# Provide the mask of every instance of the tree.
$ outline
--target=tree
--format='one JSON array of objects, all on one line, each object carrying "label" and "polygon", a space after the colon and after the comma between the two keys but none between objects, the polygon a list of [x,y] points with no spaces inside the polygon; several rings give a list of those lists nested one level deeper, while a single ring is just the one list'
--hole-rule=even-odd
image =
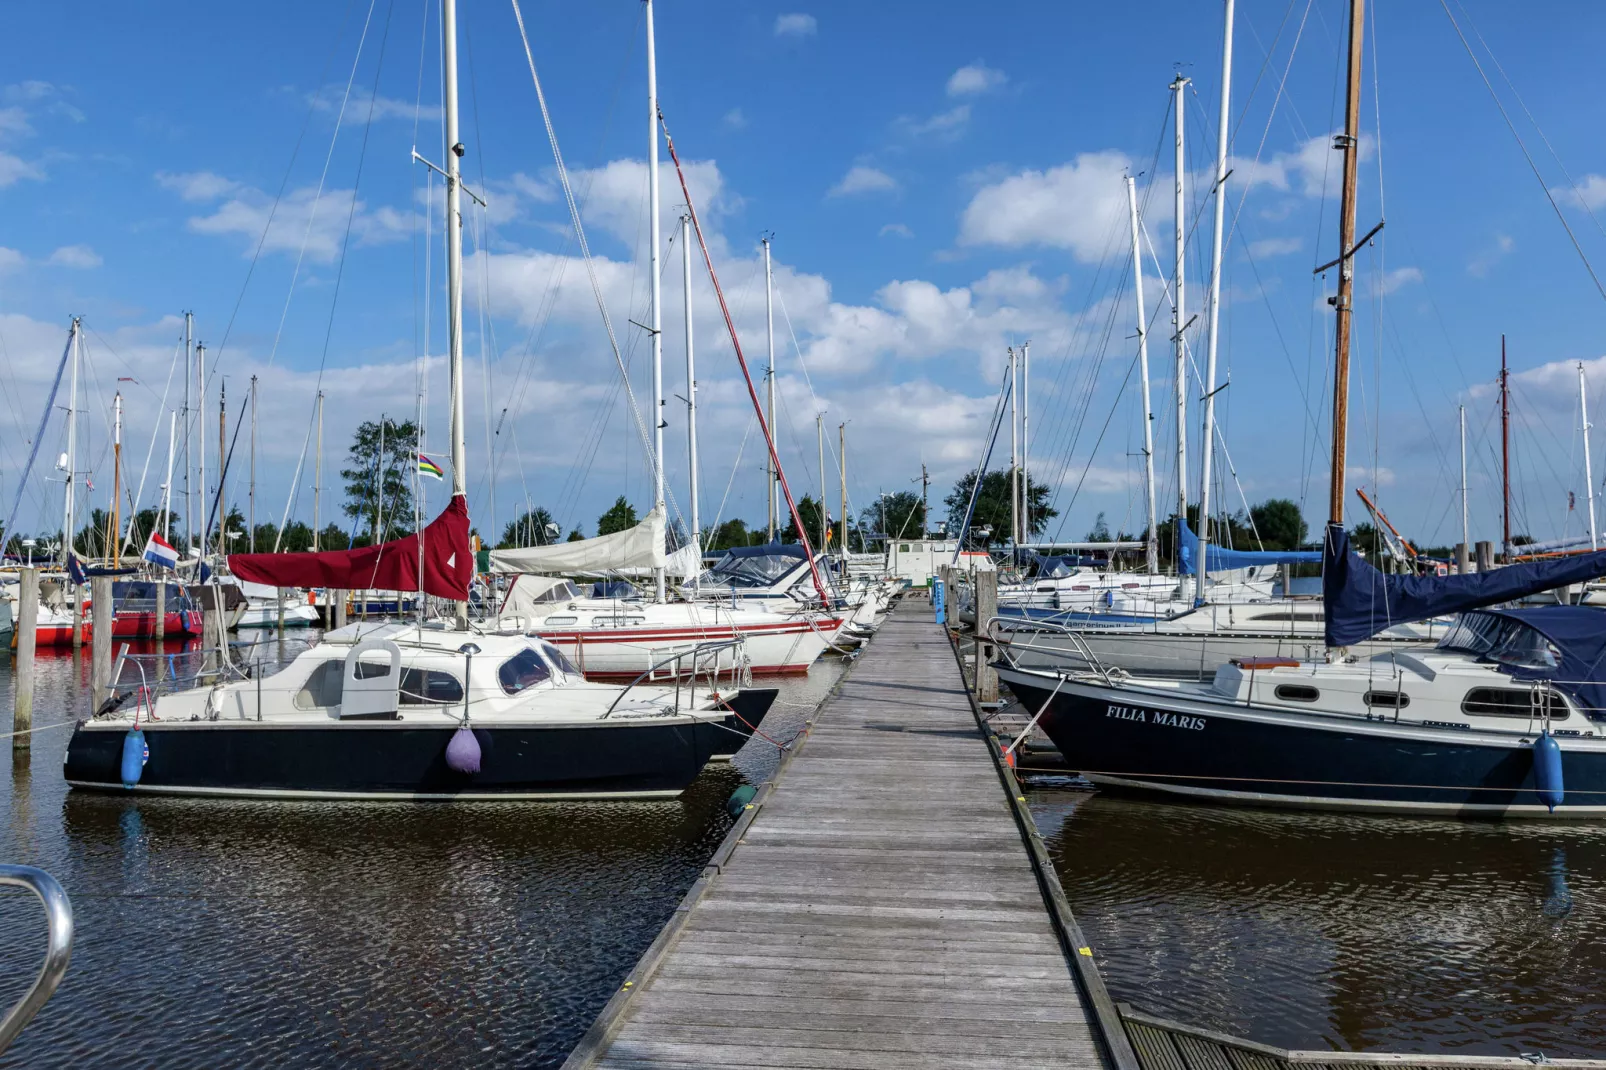
[{"label": "tree", "polygon": [[623,531],[639,523],[637,514],[633,506],[621,494],[615,502],[598,520],[598,532],[599,536]]},{"label": "tree", "polygon": [[[1007,542],[1011,524],[1010,498],[1012,482],[1008,470],[988,472],[983,479],[971,523],[973,542]],[[1038,536],[1046,530],[1048,522],[1059,513],[1049,505],[1050,488],[1032,478],[1029,485],[1029,502],[1030,520],[1028,536]],[[975,474],[971,471],[955,484],[954,491],[943,500],[949,511],[949,532],[956,537],[963,526],[966,511],[975,482]],[[984,539],[977,534],[981,528],[991,528],[990,533]]]},{"label": "tree", "polygon": [[319,551],[330,550],[345,550],[351,548],[350,534],[335,523],[330,523],[319,533],[318,542]]},{"label": "tree", "polygon": [[860,513],[860,525],[868,531],[884,534],[889,539],[918,539],[924,529],[924,505],[920,496],[911,491],[899,491],[879,498]]},{"label": "tree", "polygon": [[575,529],[570,531],[566,541],[571,542],[583,541],[584,537],[578,529]]},{"label": "tree", "polygon": [[[349,517],[359,520],[359,535],[365,536],[368,544],[411,533],[413,519],[412,483],[416,472],[418,429],[412,421],[399,422],[386,418],[378,422],[365,420],[355,432],[348,458],[349,467],[341,470],[341,476],[346,481],[343,511]],[[376,533],[382,507],[385,530]]]},{"label": "tree", "polygon": [[1266,549],[1294,549],[1304,544],[1308,533],[1308,527],[1297,504],[1291,500],[1274,498],[1265,501],[1251,508],[1250,517]]},{"label": "tree", "polygon": [[1106,518],[1106,514],[1101,510],[1097,515],[1092,529],[1087,532],[1085,539],[1090,542],[1106,542],[1111,541],[1111,535]]},{"label": "tree", "polygon": [[1368,556],[1376,555],[1383,547],[1384,543],[1376,527],[1370,523],[1360,523],[1349,531],[1351,548]]},{"label": "tree", "polygon": [[[820,551],[822,510],[819,503],[810,496],[806,495],[797,504],[798,512],[802,519],[810,543],[814,550]],[[801,543],[796,522],[789,518],[787,525],[781,536],[781,542]]]},{"label": "tree", "polygon": [[528,510],[506,525],[500,541],[495,548],[500,549],[548,545],[555,541],[561,529],[554,521],[549,511],[542,506]]},{"label": "tree", "polygon": [[750,545],[754,538],[744,520],[733,518],[710,530],[706,537],[705,550],[709,552]]}]

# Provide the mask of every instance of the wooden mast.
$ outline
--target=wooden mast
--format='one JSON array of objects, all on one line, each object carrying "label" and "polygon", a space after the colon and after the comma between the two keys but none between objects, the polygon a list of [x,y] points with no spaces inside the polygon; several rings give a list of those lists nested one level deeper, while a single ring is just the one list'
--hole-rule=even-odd
[{"label": "wooden mast", "polygon": [[1342,193],[1340,215],[1340,252],[1338,289],[1333,302],[1336,314],[1335,366],[1329,518],[1329,524],[1343,525],[1346,469],[1348,393],[1352,303],[1357,173],[1359,144],[1360,93],[1364,36],[1364,0],[1350,0],[1348,76],[1344,134],[1338,136],[1336,147],[1344,153]]}]

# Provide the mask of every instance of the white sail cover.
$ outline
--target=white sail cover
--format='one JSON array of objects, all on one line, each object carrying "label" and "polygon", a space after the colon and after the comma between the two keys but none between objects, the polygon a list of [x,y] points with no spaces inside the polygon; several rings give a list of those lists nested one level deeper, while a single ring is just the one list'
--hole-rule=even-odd
[{"label": "white sail cover", "polygon": [[666,570],[670,576],[678,577],[684,581],[689,580],[701,574],[704,570],[701,553],[696,543],[690,543],[669,555]]},{"label": "white sail cover", "polygon": [[491,572],[562,574],[585,572],[601,572],[631,568],[664,568],[668,559],[665,550],[665,515],[662,508],[655,508],[637,525],[626,530],[589,539],[543,546],[491,551],[489,557]]}]

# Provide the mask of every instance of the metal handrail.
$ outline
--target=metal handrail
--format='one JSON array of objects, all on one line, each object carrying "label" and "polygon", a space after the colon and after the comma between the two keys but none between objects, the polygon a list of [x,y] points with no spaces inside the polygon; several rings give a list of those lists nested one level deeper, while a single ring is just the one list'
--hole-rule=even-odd
[{"label": "metal handrail", "polygon": [[[1113,686],[1116,682],[1109,667],[1104,666],[1079,631],[1068,625],[1055,622],[1034,622],[1034,624],[1045,624],[1046,628],[1032,630],[1026,635],[1039,634],[1044,630],[1059,632],[1071,641],[1073,649],[1068,655],[1062,651],[1037,647],[1028,642],[1021,644],[1024,648],[1038,653],[1079,658],[1087,664],[1091,672],[1097,675],[1108,685]],[[1006,658],[1012,668],[1020,668],[1013,656],[1015,632],[1011,631],[1011,638],[1001,638],[997,625],[1006,618],[995,616],[986,621],[985,630],[989,639]]]},{"label": "metal handrail", "polygon": [[36,979],[20,1000],[7,1011],[0,1023],[0,1053],[4,1052],[54,993],[69,966],[73,936],[73,917],[70,901],[59,883],[49,873],[34,867],[18,865],[0,865],[0,884],[28,889],[39,898],[46,912],[48,939],[45,960]]},{"label": "metal handrail", "polygon": [[[604,719],[609,716],[628,693],[663,667],[680,661],[688,656],[695,657],[700,654],[734,648],[745,648],[745,637],[738,636],[734,638],[700,643],[690,649],[682,651],[650,666],[622,688],[603,715]],[[695,706],[695,685],[697,664],[694,659],[692,670],[692,693],[691,704]],[[679,682],[681,675],[677,670],[675,674],[676,698],[676,712],[679,712]],[[718,676],[717,657],[711,673],[711,679]],[[732,670],[734,676],[737,666],[733,661]]]}]

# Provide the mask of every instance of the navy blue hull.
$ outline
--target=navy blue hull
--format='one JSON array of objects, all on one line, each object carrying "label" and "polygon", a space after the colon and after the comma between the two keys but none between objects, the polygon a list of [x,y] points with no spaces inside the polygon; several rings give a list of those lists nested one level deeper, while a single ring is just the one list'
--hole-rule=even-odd
[{"label": "navy blue hull", "polygon": [[[136,790],[184,794],[397,798],[471,798],[611,797],[649,794],[672,795],[686,789],[713,755],[728,745],[729,734],[715,723],[615,723],[606,726],[473,728],[483,756],[479,774],[460,774],[446,766],[445,749],[455,727],[400,727],[389,721],[369,725],[289,726],[144,725],[149,755]],[[64,775],[74,787],[121,791],[120,761],[126,730],[78,727],[69,744]]]},{"label": "navy blue hull", "polygon": [[751,737],[772,707],[779,693],[778,688],[743,688],[733,697],[726,700],[723,705],[731,713],[723,720],[725,738],[721,741],[713,756],[715,760],[728,759]]},{"label": "navy blue hull", "polygon": [[[1164,698],[1130,691],[1067,685],[1054,695],[1053,685],[1010,675],[1005,682],[1032,711],[1053,703],[1040,722],[1071,768],[1106,786],[1266,805],[1460,814],[1543,816],[1548,812],[1536,793],[1532,747],[1522,741],[1476,743],[1458,730],[1338,720],[1326,724],[1250,712],[1244,708],[1167,702]],[[1606,751],[1563,750],[1565,798],[1555,815],[1588,817],[1606,814]]]}]

